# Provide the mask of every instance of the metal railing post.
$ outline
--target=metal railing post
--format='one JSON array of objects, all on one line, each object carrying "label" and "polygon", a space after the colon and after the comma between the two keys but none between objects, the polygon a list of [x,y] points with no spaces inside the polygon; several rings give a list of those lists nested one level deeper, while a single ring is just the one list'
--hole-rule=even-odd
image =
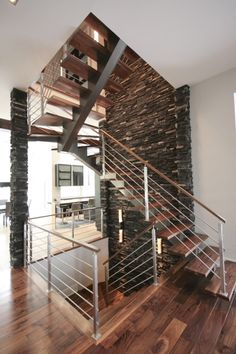
[{"label": "metal railing post", "polygon": [[108,297],[109,287],[109,286],[109,263],[103,267],[106,269],[104,269],[105,271],[105,298],[107,305],[109,301]]},{"label": "metal railing post", "polygon": [[96,252],[93,252],[93,336],[91,336],[95,339],[97,339],[101,337],[101,335],[99,332],[99,317],[98,290],[98,256]]},{"label": "metal railing post", "polygon": [[102,177],[105,178],[105,140],[103,132],[101,135],[102,145]]},{"label": "metal railing post", "polygon": [[148,187],[148,171],[147,166],[144,166],[144,195],[145,211],[145,220],[148,221],[149,221],[149,204]]},{"label": "metal railing post", "polygon": [[101,231],[103,237],[104,235],[104,215],[103,208],[100,209],[101,217]]},{"label": "metal railing post", "polygon": [[[75,234],[74,236],[74,232],[75,224],[74,226],[75,222],[75,215],[73,210],[72,213],[72,237],[74,240]],[[72,247],[74,247],[74,242],[72,242]]]},{"label": "metal railing post", "polygon": [[153,260],[153,271],[154,285],[158,285],[157,274],[157,260],[156,243],[156,230],[154,226],[153,225],[152,232],[152,244]]},{"label": "metal railing post", "polygon": [[224,254],[223,231],[223,224],[224,223],[220,222],[218,224],[219,246],[220,260],[220,269],[221,285],[220,290],[222,295],[227,295],[226,287],[225,272],[225,267]]},{"label": "metal railing post", "polygon": [[91,209],[89,209],[89,223],[91,223]]},{"label": "metal railing post", "polygon": [[28,238],[28,225],[27,220],[24,225],[24,268],[26,268],[28,263],[28,244],[27,246]]},{"label": "metal railing post", "polygon": [[33,244],[32,235],[33,237],[32,232],[32,225],[30,225],[30,229],[29,234],[30,234],[29,245],[29,263],[32,262],[33,258],[32,260],[33,256]]},{"label": "metal railing post", "polygon": [[44,86],[43,81],[44,83],[43,78],[43,73],[41,73],[40,76],[40,95],[41,111],[41,116],[45,115],[44,114]]},{"label": "metal railing post", "polygon": [[48,292],[52,291],[51,290],[51,246],[50,233],[48,233],[47,236],[47,253],[48,269]]}]

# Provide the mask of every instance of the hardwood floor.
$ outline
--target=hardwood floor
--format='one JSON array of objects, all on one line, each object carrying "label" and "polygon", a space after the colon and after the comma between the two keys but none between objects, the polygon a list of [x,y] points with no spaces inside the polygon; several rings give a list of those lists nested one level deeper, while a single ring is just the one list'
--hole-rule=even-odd
[{"label": "hardwood floor", "polygon": [[[156,293],[124,322],[110,335],[97,346],[88,338],[79,332],[48,298],[44,292],[28,278],[23,269],[9,270],[1,272],[0,303],[0,354],[36,353],[63,353],[107,354],[114,353],[130,354],[159,353],[182,354],[203,354],[236,353],[236,299],[230,311],[230,303],[223,299],[204,294],[201,288],[204,286],[204,281],[199,281],[197,277],[187,273],[179,272],[158,289]],[[6,278],[4,287],[2,282],[4,274]],[[228,311],[229,315],[226,321]]]}]

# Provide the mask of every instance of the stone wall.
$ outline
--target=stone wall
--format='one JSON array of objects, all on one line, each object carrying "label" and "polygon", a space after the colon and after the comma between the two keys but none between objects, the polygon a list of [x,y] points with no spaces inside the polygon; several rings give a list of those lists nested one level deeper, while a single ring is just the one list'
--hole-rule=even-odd
[{"label": "stone wall", "polygon": [[24,223],[28,215],[27,197],[28,183],[28,150],[27,133],[28,129],[27,122],[27,94],[17,89],[13,89],[11,93],[11,122],[12,126],[11,135],[11,216],[10,239],[10,259],[12,267],[16,267],[23,266],[24,262]]},{"label": "stone wall", "polygon": [[[172,179],[180,183],[190,191],[192,191],[191,141],[189,110],[189,87],[185,86],[176,90],[162,77],[140,58],[133,67],[134,71],[122,84],[124,88],[119,94],[109,95],[115,104],[107,110],[107,120],[104,124],[104,128],[125,145]],[[126,200],[119,190],[115,190],[110,182],[101,182],[101,189],[102,204],[106,211],[105,231],[109,239],[109,251],[112,256],[117,250],[122,250],[118,258],[113,261],[111,265],[125,258],[128,253],[148,238],[150,234],[143,235],[142,239],[130,249],[128,244],[131,239],[147,225],[142,214],[138,211],[132,211],[131,203]],[[168,254],[169,242],[163,242],[163,253],[159,255],[158,268],[158,273],[166,272],[179,259]],[[176,197],[180,197],[184,200],[184,196],[180,196],[178,190],[173,188],[155,174],[150,173],[152,178]],[[118,209],[123,209],[124,215],[124,241],[119,244],[119,236]],[[165,198],[173,202],[166,193]],[[192,207],[190,202],[188,207]],[[137,253],[133,258],[137,258]]]}]

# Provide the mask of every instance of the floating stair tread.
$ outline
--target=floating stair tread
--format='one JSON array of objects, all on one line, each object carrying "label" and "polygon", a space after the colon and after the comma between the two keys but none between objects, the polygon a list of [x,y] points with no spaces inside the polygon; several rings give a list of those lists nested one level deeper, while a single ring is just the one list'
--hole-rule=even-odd
[{"label": "floating stair tread", "polygon": [[86,33],[80,29],[71,37],[69,44],[80,51],[88,56],[92,59],[96,61],[98,60],[101,55],[105,57],[109,57],[109,51],[103,46]]},{"label": "floating stair tread", "polygon": [[65,77],[61,76],[59,76],[52,86],[53,88],[54,89],[59,90],[59,91],[76,99],[78,99],[80,98],[80,94],[87,95],[89,95],[90,92],[91,91],[86,88],[75,82]]},{"label": "floating stair tread", "polygon": [[91,139],[78,139],[78,143],[88,145],[94,147],[99,147],[101,146],[101,142],[99,140]]},{"label": "floating stair tread", "polygon": [[130,67],[130,66],[125,63],[121,60],[119,60],[113,72],[114,73],[122,79],[126,79],[129,75],[133,73],[133,71]]},{"label": "floating stair tread", "polygon": [[62,116],[56,115],[50,113],[46,113],[38,119],[33,123],[37,125],[52,126],[63,126],[65,123],[69,123],[73,120]]},{"label": "floating stair tread", "polygon": [[[154,201],[150,203],[149,204],[149,209],[164,207],[164,206],[168,204],[165,202],[158,201]],[[141,211],[145,209],[145,206],[141,205],[139,206],[137,206],[129,208],[129,210],[137,211]]]},{"label": "floating stair tread", "polygon": [[99,33],[103,38],[107,40],[108,38],[108,34],[109,30],[108,29],[96,16],[91,13],[84,19],[83,24],[85,24],[91,28]]},{"label": "floating stair tread", "polygon": [[87,64],[85,63],[75,56],[71,54],[67,54],[69,55],[62,61],[61,65],[64,69],[68,70],[82,78],[86,80],[87,80],[92,76],[98,76],[99,74],[99,72]]},{"label": "floating stair tread", "polygon": [[[150,221],[151,223],[160,222],[166,221],[176,216],[177,214],[178,216],[178,213],[174,211],[163,211],[162,214],[160,214],[156,215],[151,218],[150,217]],[[158,237],[160,237],[159,235]]]},{"label": "floating stair tread", "polygon": [[158,236],[158,237],[163,239],[168,240],[189,229],[192,225],[193,224],[188,224],[184,225],[180,224],[176,224],[175,226],[171,226],[164,230],[159,231]]},{"label": "floating stair tread", "polygon": [[218,248],[214,247],[206,247],[202,253],[198,254],[198,256],[201,260],[201,261],[197,258],[196,257],[191,261],[189,262],[185,268],[187,270],[204,276],[207,277],[213,268],[216,262],[219,258],[219,252]]},{"label": "floating stair tread", "polygon": [[[77,83],[64,77],[60,76],[55,82],[52,87],[58,89],[61,91],[65,94],[69,94],[70,95],[74,98],[79,99],[80,95],[80,93],[83,93],[83,95],[89,94],[90,92],[89,90]],[[101,95],[97,99],[96,103],[101,106],[105,108],[106,108],[112,105],[113,103],[110,99]]]},{"label": "floating stair tread", "polygon": [[208,238],[207,235],[202,234],[198,234],[196,235],[192,235],[185,239],[181,242],[179,240],[179,243],[169,248],[169,252],[171,252],[171,253],[185,257],[187,257],[192,252],[204,241]]},{"label": "floating stair tread", "polygon": [[132,62],[132,63],[136,61],[140,58],[138,54],[131,49],[131,48],[127,46],[124,52],[124,56],[130,61]]},{"label": "floating stair tread", "polygon": [[76,103],[68,99],[68,100],[64,98],[53,95],[48,99],[47,103],[56,106],[61,106],[59,107],[69,108],[74,107],[78,108],[80,107],[79,103]]},{"label": "floating stair tread", "polygon": [[35,126],[31,126],[31,131],[30,136],[35,135],[37,135],[41,136],[39,135],[50,136],[61,136],[62,134],[62,133],[51,129],[43,128]]},{"label": "floating stair tread", "polygon": [[[225,262],[226,282],[226,290],[227,296],[224,295],[220,293],[220,290],[221,280],[215,275],[210,279],[207,285],[204,290],[209,293],[213,295],[219,295],[223,297],[228,299],[230,301],[233,295],[233,293],[236,287],[236,263],[231,261],[227,261]],[[219,275],[220,273],[219,268],[216,273]]]},{"label": "floating stair tread", "polygon": [[[75,56],[71,54],[69,54],[63,61],[61,64],[62,67],[81,77],[86,80],[90,80],[88,79],[92,77],[98,78],[100,74],[99,71],[96,70]],[[114,92],[119,92],[123,89],[122,85],[111,79],[109,79],[105,87],[104,88],[109,91]]]}]

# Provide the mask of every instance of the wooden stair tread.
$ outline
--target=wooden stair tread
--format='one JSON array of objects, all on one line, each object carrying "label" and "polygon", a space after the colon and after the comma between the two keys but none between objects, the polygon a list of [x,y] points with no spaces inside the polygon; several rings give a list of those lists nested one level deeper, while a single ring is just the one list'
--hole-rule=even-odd
[{"label": "wooden stair tread", "polygon": [[103,46],[86,33],[80,29],[75,33],[74,33],[69,42],[69,44],[80,51],[88,56],[92,59],[96,61],[98,60],[101,55],[105,57],[109,57],[109,52],[107,48]]},{"label": "wooden stair tread", "polygon": [[[178,213],[174,211],[163,211],[162,214],[160,214],[156,215],[151,218],[150,218],[149,222],[154,223],[166,221],[176,216],[177,214],[178,216]],[[159,234],[158,237],[160,237]]]},{"label": "wooden stair tread", "polygon": [[74,107],[78,108],[80,107],[79,103],[72,102],[72,101],[68,99],[68,100],[64,98],[53,95],[47,100],[47,103],[56,106],[60,106],[65,108],[69,108]]},{"label": "wooden stair tread", "polygon": [[166,240],[170,240],[171,238],[176,236],[182,232],[183,232],[189,229],[192,225],[193,224],[187,224],[183,225],[181,224],[177,224],[174,226],[169,226],[168,229],[165,229],[158,232],[158,237]]},{"label": "wooden stair tread", "polygon": [[[158,208],[164,207],[167,203],[163,202],[157,200],[157,201],[150,202],[149,205],[149,209]],[[145,208],[145,206],[141,205],[140,206],[130,207],[129,210],[138,211],[144,210]]]},{"label": "wooden stair tread", "polygon": [[71,54],[68,54],[66,58],[62,61],[61,65],[64,69],[68,70],[82,78],[88,81],[89,77],[94,76],[98,77],[99,76],[99,72],[75,56]]},{"label": "wooden stair tread", "polygon": [[[80,29],[71,37],[69,44],[92,59],[96,61],[98,61],[101,56],[101,55],[107,59],[110,54],[110,53],[107,48],[103,46],[86,33]],[[123,79],[128,77],[133,71],[128,65],[121,60],[119,60],[119,61],[115,69],[114,68],[114,73],[118,76]],[[131,50],[130,49],[125,56],[129,59],[135,57],[131,54]]]},{"label": "wooden stair tread", "polygon": [[218,248],[214,247],[206,247],[202,253],[198,254],[198,256],[201,260],[201,261],[197,258],[196,257],[191,261],[189,262],[185,268],[187,270],[204,276],[207,277],[213,268],[216,262],[219,258],[219,252]]},{"label": "wooden stair tread", "polygon": [[133,70],[125,63],[121,60],[120,59],[116,66],[113,72],[115,74],[122,79],[126,79],[129,75],[133,73]]},{"label": "wooden stair tread", "polygon": [[91,13],[84,19],[83,24],[85,24],[91,28],[99,33],[103,38],[107,40],[108,38],[108,34],[109,30],[108,29],[96,16]]},{"label": "wooden stair tread", "polygon": [[62,135],[62,133],[51,129],[44,128],[38,127],[33,125],[32,127],[31,125],[31,131],[30,136],[34,135],[38,135],[41,136],[39,135],[52,136],[58,136],[58,137]]},{"label": "wooden stair tread", "polygon": [[183,243],[179,241],[179,243],[170,247],[169,250],[171,253],[186,257],[192,252],[204,241],[208,238],[207,235],[199,234],[195,234],[197,235],[193,235],[189,236],[189,240],[188,238],[183,239]]},{"label": "wooden stair tread", "polygon": [[[83,92],[83,96],[85,94],[89,94],[90,92],[89,90],[77,83],[64,77],[60,76],[55,82],[52,87],[58,89],[61,91],[66,94],[68,94],[77,99],[79,99],[81,93]],[[96,103],[101,106],[105,108],[106,108],[112,105],[113,103],[110,99],[101,95],[97,99]]]},{"label": "wooden stair tread", "polygon": [[56,115],[49,113],[45,113],[45,114],[37,119],[37,120],[33,123],[37,125],[52,126],[62,126],[66,123],[70,123],[72,120],[72,119],[65,117],[57,115]]},{"label": "wooden stair tread", "polygon": [[87,145],[95,147],[100,147],[101,145],[101,144],[100,140],[92,139],[78,139],[78,143]]},{"label": "wooden stair tread", "polygon": [[[88,79],[92,77],[98,78],[100,74],[99,71],[96,70],[75,56],[71,54],[67,54],[69,55],[62,61],[61,65],[63,68],[68,70],[82,78],[86,80],[90,80]],[[111,79],[109,79],[105,87],[104,88],[109,91],[115,93],[115,92],[119,92],[123,89],[122,85]]]},{"label": "wooden stair tread", "polygon": [[[230,301],[233,295],[233,293],[236,287],[236,263],[231,261],[227,261],[225,262],[226,282],[226,288],[227,296],[221,294],[220,290],[221,280],[215,275],[210,279],[207,285],[204,290],[205,291],[212,294],[213,295],[219,295],[222,297],[226,298]],[[219,269],[215,272],[219,275],[220,273]]]}]

